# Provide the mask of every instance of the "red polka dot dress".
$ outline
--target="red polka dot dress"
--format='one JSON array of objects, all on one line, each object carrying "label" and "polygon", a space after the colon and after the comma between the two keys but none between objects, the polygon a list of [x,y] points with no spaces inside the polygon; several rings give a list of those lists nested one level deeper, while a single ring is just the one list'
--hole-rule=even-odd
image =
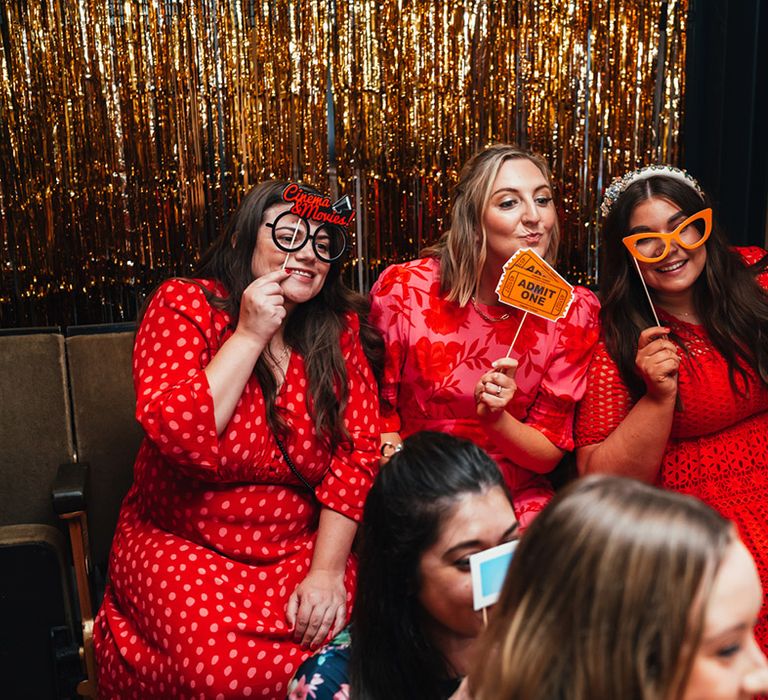
[{"label": "red polka dot dress", "polygon": [[[293,352],[275,403],[284,410],[293,431],[283,445],[305,479],[315,486],[314,497],[291,472],[266,422],[265,403],[255,376],[249,380],[226,429],[217,437],[212,398],[203,369],[231,333],[228,314],[209,305],[201,286],[187,280],[171,280],[163,285],[152,300],[137,335],[133,358],[138,417],[147,435],[135,462],[134,483],[124,501],[111,550],[109,580],[103,604],[96,619],[95,635],[101,698],[284,698],[288,681],[308,653],[292,642],[285,614],[288,598],[309,571],[321,505],[358,521],[378,463],[379,422],[376,386],[359,340],[357,317],[351,317],[341,340],[348,378],[349,399],[343,417],[353,447],[339,447],[332,456],[317,435],[308,408],[307,381],[302,357]],[[347,607],[350,611],[355,585],[355,561],[351,556],[346,571]]]}]

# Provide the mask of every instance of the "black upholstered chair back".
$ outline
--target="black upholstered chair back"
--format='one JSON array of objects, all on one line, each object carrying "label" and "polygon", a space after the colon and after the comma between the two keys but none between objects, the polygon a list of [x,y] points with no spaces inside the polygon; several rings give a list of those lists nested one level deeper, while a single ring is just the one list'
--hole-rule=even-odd
[{"label": "black upholstered chair back", "polygon": [[0,525],[37,523],[51,525],[63,530],[51,507],[51,490],[59,464],[73,460],[75,448],[72,429],[64,337],[54,329],[44,329],[40,333],[0,334]]},{"label": "black upholstered chair back", "polygon": [[104,571],[121,502],[132,482],[133,464],[143,436],[142,430],[135,418],[135,397],[132,379],[132,354],[134,333],[132,329],[103,333],[76,333],[76,329],[69,329],[66,346],[78,462],[88,462],[90,467],[89,480],[88,515],[92,559],[95,565]]}]

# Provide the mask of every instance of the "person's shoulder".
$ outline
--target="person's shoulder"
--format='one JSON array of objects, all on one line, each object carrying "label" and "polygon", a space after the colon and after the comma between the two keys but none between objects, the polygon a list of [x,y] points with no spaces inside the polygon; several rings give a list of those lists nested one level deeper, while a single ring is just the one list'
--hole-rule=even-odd
[{"label": "person's shoulder", "polygon": [[354,335],[359,333],[361,324],[360,316],[355,310],[348,310],[341,315],[342,327],[342,335]]},{"label": "person's shoulder", "polygon": [[210,301],[214,298],[224,299],[227,295],[226,291],[222,285],[212,280],[206,279],[182,278],[178,277],[169,279],[160,284],[152,294],[148,301],[142,323],[163,317],[166,311],[181,315],[193,321],[199,326],[210,325],[223,328],[228,322],[227,312]]},{"label": "person's shoulder", "polygon": [[406,271],[439,271],[440,264],[438,259],[434,257],[428,256],[413,259],[405,262],[393,264],[387,267],[385,271],[397,271],[401,272]]},{"label": "person's shoulder", "polygon": [[176,277],[167,280],[160,284],[153,295],[153,299],[168,303],[173,303],[174,306],[192,304],[196,301],[207,300],[207,294],[223,295],[223,289],[214,280]]},{"label": "person's shoulder", "polygon": [[574,302],[578,299],[580,303],[592,306],[600,307],[600,303],[596,294],[588,288],[580,285],[574,285]]},{"label": "person's shoulder", "polygon": [[380,295],[390,293],[396,286],[398,290],[411,288],[428,290],[439,277],[440,269],[440,263],[435,257],[425,257],[391,265],[384,269],[375,283],[372,293]]},{"label": "person's shoulder", "polygon": [[425,275],[432,275],[439,274],[440,265],[439,260],[433,257],[422,257],[403,262],[390,265],[381,273],[381,277],[388,276],[395,276],[400,277],[414,274],[421,277]]},{"label": "person's shoulder", "polygon": [[598,376],[603,384],[615,381],[622,382],[615,359],[611,355],[607,347],[603,333],[600,333],[593,349],[591,361],[591,375]]}]

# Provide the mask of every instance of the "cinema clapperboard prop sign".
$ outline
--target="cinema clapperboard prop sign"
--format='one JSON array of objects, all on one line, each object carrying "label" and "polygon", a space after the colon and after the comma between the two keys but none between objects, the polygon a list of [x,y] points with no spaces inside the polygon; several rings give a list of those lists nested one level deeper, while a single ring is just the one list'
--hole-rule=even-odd
[{"label": "cinema clapperboard prop sign", "polygon": [[[317,193],[297,183],[289,183],[283,190],[282,197],[283,201],[291,204],[291,208],[278,216],[271,226],[273,238],[277,247],[287,253],[281,269],[285,270],[291,254],[300,250],[311,239],[315,254],[324,262],[331,262],[341,257],[346,247],[346,233],[341,234],[342,245],[338,247],[330,246],[327,259],[320,256],[315,242],[321,231],[328,225],[339,227],[346,232],[354,215],[350,196],[343,196],[332,204],[327,195]],[[281,244],[278,233],[278,222],[287,215],[293,215],[296,219],[290,241]],[[313,236],[310,232],[310,219],[320,223]],[[286,224],[284,228],[289,229],[291,224]]]},{"label": "cinema clapperboard prop sign", "polygon": [[566,281],[545,261],[531,248],[518,250],[505,264],[496,291],[497,297],[502,303],[525,311],[506,356],[511,353],[527,315],[531,313],[554,322],[566,315],[573,299],[573,287]]}]

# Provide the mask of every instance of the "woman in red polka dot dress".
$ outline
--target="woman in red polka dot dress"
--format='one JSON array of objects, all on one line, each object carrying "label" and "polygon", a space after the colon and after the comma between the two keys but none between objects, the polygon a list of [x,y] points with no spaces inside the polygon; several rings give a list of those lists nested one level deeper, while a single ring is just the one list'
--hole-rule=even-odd
[{"label": "woman in red polka dot dress", "polygon": [[364,501],[377,466],[379,428],[377,387],[371,367],[380,365],[381,342],[365,320],[365,301],[343,286],[340,275],[347,217],[314,190],[267,181],[246,195],[228,228],[201,261],[198,280],[170,279],[152,297],[137,334],[134,357],[137,416],[147,434],[135,463],[134,483],[124,502],[112,547],[109,582],[95,628],[100,698],[277,698],[285,695],[288,680],[307,654],[346,625],[355,586],[356,567],[350,552]]}]

